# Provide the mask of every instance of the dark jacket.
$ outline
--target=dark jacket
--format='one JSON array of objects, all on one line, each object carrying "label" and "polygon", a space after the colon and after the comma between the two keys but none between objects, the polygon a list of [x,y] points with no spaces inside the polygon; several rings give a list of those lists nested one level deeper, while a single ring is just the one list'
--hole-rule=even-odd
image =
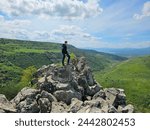
[{"label": "dark jacket", "polygon": [[63,44],[62,47],[62,53],[66,54],[67,52],[67,48],[66,44]]}]

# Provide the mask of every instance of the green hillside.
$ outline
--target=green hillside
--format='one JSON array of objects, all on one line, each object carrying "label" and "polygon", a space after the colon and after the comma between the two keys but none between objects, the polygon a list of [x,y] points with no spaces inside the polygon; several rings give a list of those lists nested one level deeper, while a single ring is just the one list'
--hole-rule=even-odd
[{"label": "green hillside", "polygon": [[108,70],[106,70],[103,72],[99,72],[95,73],[95,76],[98,82],[102,83],[100,84],[106,87],[117,87],[125,89],[126,94],[128,103],[132,103],[135,107],[136,108],[136,112],[150,112],[150,56],[146,56],[144,57],[140,57],[128,60],[128,61],[123,62],[120,64]]},{"label": "green hillside", "polygon": [[[61,62],[62,55],[61,54],[61,44],[56,43],[42,42],[26,41],[16,40],[4,39],[0,39],[0,52],[1,56],[0,58],[0,62],[4,62],[8,61],[19,67],[24,68],[34,65],[38,68],[42,66],[42,65],[46,65],[52,63],[56,63]],[[107,67],[111,64],[119,62],[128,59],[126,58],[120,57],[118,56],[105,53],[98,52],[90,50],[84,50],[76,48],[73,46],[69,45],[68,50],[71,52],[69,53],[74,53],[77,57],[85,56],[89,64],[93,69],[94,70],[101,70]]]},{"label": "green hillside", "polygon": [[[29,82],[28,75],[30,75],[30,77],[36,68],[40,68],[43,65],[47,65],[53,63],[60,63],[61,65],[61,57],[62,59],[61,50],[61,44],[55,43],[44,42],[24,41],[19,40],[3,39],[1,37],[0,42],[0,93],[6,94],[7,98],[11,98],[15,96],[15,95],[21,88],[26,86]],[[110,67],[119,62],[126,60],[128,58],[125,58],[114,55],[88,50],[84,50],[76,48],[73,46],[69,45],[67,49],[71,52],[69,53],[73,53],[78,57],[85,56],[89,65],[91,66],[94,71],[100,71],[106,68]],[[24,71],[26,71],[29,73],[24,73]],[[25,83],[23,80],[21,79],[25,79]]]}]

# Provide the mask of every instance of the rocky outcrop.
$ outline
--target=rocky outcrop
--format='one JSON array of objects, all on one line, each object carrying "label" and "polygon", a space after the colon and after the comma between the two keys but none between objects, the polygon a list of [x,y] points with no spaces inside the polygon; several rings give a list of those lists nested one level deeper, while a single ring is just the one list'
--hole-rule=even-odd
[{"label": "rocky outcrop", "polygon": [[19,92],[15,98],[10,101],[8,101],[4,95],[0,95],[0,112],[9,112],[30,113],[64,113],[62,112],[69,113],[116,113],[120,112],[125,113],[129,113],[134,111],[134,106],[126,104],[126,96],[123,89],[107,88],[103,89],[101,85],[96,82],[92,73],[91,69],[87,65],[86,61],[84,57],[83,57],[78,60],[77,65],[68,65],[64,67],[58,67],[54,64],[42,67],[34,74],[34,78],[31,82],[32,85],[37,86],[36,90],[30,87],[24,88]]},{"label": "rocky outcrop", "polygon": [[15,113],[16,111],[16,110],[12,103],[8,101],[6,97],[5,96],[5,95],[0,94],[0,113],[6,113],[4,112],[11,113]]}]

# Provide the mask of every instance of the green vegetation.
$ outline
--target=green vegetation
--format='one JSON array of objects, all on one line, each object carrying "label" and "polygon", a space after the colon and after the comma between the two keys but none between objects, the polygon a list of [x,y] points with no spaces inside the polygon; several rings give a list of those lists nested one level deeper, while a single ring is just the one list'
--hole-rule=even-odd
[{"label": "green vegetation", "polygon": [[[62,55],[61,54],[61,44],[56,43],[42,42],[26,41],[16,40],[4,39],[0,39],[0,55],[1,53],[0,62],[3,62],[8,61],[17,66],[25,69],[26,68],[33,65],[38,68],[42,66],[43,65],[48,65],[48,64],[61,62]],[[71,54],[75,54],[78,57],[85,56],[89,64],[95,71],[98,70],[102,70],[115,63],[117,63],[125,60],[128,58],[125,58],[114,55],[107,54],[89,50],[84,50],[76,48],[70,45],[69,44],[68,49],[71,53]]]},{"label": "green vegetation", "polygon": [[136,112],[150,112],[150,56],[144,56],[146,57],[142,57],[131,59],[115,66],[102,72],[96,72],[95,75],[96,79],[102,86],[107,87],[114,87],[121,88],[125,89],[125,90],[127,97],[127,101],[135,106]]},{"label": "green vegetation", "polygon": [[6,95],[8,99],[10,99],[15,96],[18,91],[18,87],[17,89],[16,86],[20,79],[22,70],[21,68],[16,66],[9,62],[5,63],[4,65],[4,63],[0,63],[0,93],[4,94]]},{"label": "green vegetation", "polygon": [[[36,69],[34,68],[39,68],[43,65],[47,65],[52,63],[56,63],[59,66],[61,66],[61,61],[62,57],[61,50],[61,44],[55,43],[44,42],[24,41],[18,40],[4,39],[0,39],[0,93],[2,93],[6,95],[8,99],[10,99],[14,97],[20,89],[29,85],[30,85],[30,82],[32,75]],[[68,49],[71,53],[71,58],[72,62],[75,62],[76,57],[78,57],[85,56],[89,64],[92,68],[94,71],[99,70],[99,71],[112,65],[122,61],[126,60],[126,58],[120,57],[118,56],[101,53],[94,51],[84,50],[78,49],[70,45],[69,44]]]},{"label": "green vegetation", "polygon": [[37,69],[33,66],[31,66],[29,67],[24,70],[23,69],[23,74],[22,74],[20,82],[17,84],[18,89],[21,89],[26,86],[31,86],[31,80],[33,77],[34,72],[35,73]]},{"label": "green vegetation", "polygon": [[36,68],[33,66],[29,67],[25,69],[24,70],[20,68],[13,65],[7,66],[3,64],[0,64],[0,86],[1,84],[0,89],[0,93],[5,94],[8,99],[11,99],[23,88],[30,85],[33,74],[34,73],[36,72]]},{"label": "green vegetation", "polygon": [[[125,89],[127,97],[127,101],[135,106],[137,112],[150,112],[150,82],[149,84],[150,78],[150,56],[145,57],[141,57],[127,60],[128,59],[119,56],[98,52],[90,50],[85,50],[79,49],[69,45],[68,49],[71,53],[71,59],[72,63],[76,64],[76,58],[82,56],[86,57],[87,61],[89,65],[93,70],[95,74],[96,79],[99,83],[105,87],[117,87]],[[16,40],[4,39],[0,39],[0,92],[6,95],[8,99],[12,99],[23,87],[30,86],[30,82],[33,74],[36,70],[36,68],[39,68],[43,65],[47,65],[55,62],[59,66],[61,66],[61,57],[62,59],[61,50],[61,44],[55,43],[42,42],[26,41]]]}]

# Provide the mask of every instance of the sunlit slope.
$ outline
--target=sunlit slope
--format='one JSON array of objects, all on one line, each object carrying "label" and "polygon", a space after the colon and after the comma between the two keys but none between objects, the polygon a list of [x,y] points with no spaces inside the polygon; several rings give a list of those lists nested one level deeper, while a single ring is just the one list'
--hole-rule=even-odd
[{"label": "sunlit slope", "polygon": [[104,70],[106,71],[102,73],[98,72],[95,75],[97,80],[105,87],[117,87],[125,89],[126,95],[127,93],[127,98],[128,102],[132,103],[136,108],[136,111],[139,112],[150,112],[150,56],[146,56],[144,57],[140,57],[128,60],[116,66],[109,70]]}]

